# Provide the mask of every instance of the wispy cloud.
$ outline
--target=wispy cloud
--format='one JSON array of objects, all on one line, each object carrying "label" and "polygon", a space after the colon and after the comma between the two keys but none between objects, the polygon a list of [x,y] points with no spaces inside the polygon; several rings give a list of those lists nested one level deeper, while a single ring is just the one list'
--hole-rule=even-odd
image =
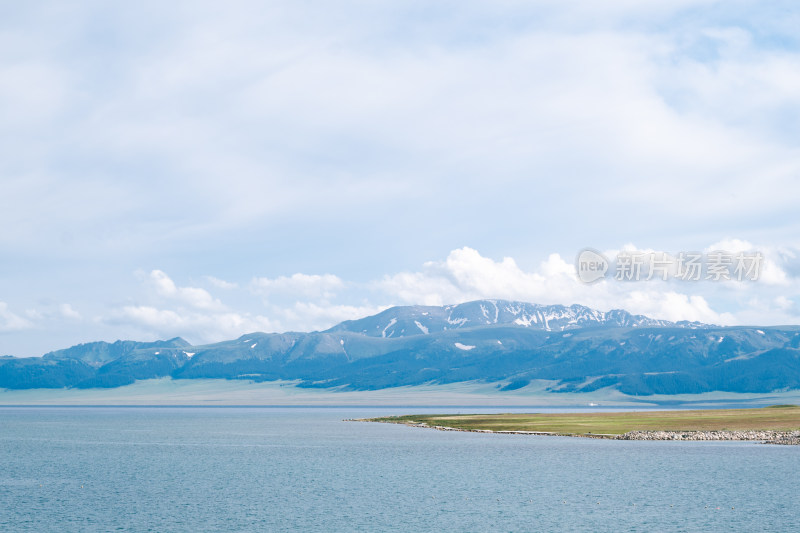
[{"label": "wispy cloud", "polygon": [[227,290],[234,289],[238,288],[238,284],[234,282],[231,282],[209,275],[205,277],[214,287]]},{"label": "wispy cloud", "polygon": [[290,295],[295,297],[312,298],[328,300],[344,288],[345,284],[339,277],[331,274],[320,275],[296,273],[290,276],[280,276],[274,279],[262,277],[253,279],[251,286],[255,292],[262,294],[267,298],[271,295]]},{"label": "wispy cloud", "polygon": [[0,302],[0,332],[5,332],[23,330],[32,327],[32,325],[30,321],[16,314],[9,309],[8,304],[4,302]]},{"label": "wispy cloud", "polygon": [[102,320],[108,325],[132,326],[148,338],[167,338],[182,336],[195,343],[211,342],[234,338],[246,332],[261,331],[276,331],[276,324],[267,317],[230,311],[218,312],[201,312],[184,308],[174,309],[164,309],[143,305],[137,306],[125,306],[112,312]]}]

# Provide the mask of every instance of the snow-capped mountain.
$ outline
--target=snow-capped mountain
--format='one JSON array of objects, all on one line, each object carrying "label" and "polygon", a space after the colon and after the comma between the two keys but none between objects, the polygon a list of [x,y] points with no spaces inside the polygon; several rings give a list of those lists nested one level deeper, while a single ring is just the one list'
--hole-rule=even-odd
[{"label": "snow-capped mountain", "polygon": [[459,305],[395,307],[371,317],[345,322],[325,332],[249,333],[237,339],[195,346],[180,338],[148,343],[129,341],[87,343],[34,358],[0,357],[0,389],[121,387],[135,381],[169,376],[173,379],[241,379],[253,381],[294,380],[302,387],[373,390],[382,388],[475,381],[496,383],[498,390],[513,390],[537,381],[547,381],[555,392],[587,392],[608,387],[630,395],[683,394],[716,391],[759,393],[800,388],[800,326],[723,327],[692,323],[673,323],[619,311],[600,312],[581,306],[542,305],[496,300],[482,300]]},{"label": "snow-capped mountain", "polygon": [[542,305],[522,302],[501,300],[479,300],[456,305],[440,306],[405,306],[393,307],[373,316],[341,323],[328,330],[328,332],[346,331],[376,337],[394,338],[490,325],[512,325],[546,331],[562,331],[570,329],[590,327],[704,327],[698,322],[674,322],[654,319],[641,315],[633,315],[624,310],[600,311],[579,305]]}]

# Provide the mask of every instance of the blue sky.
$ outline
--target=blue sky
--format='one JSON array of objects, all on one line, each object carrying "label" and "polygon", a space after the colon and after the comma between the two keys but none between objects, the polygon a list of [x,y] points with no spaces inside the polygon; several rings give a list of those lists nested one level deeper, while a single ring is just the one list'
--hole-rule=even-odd
[{"label": "blue sky", "polygon": [[[88,340],[151,339],[180,335],[196,343],[232,338],[248,331],[313,330],[401,303],[449,303],[485,297],[627,309],[663,318],[763,324],[797,323],[800,174],[800,10],[794,2],[519,2],[493,2],[140,2],[17,2],[0,7],[0,352],[27,357]],[[727,249],[763,251],[769,265],[762,281],[751,283],[577,283],[571,266],[578,251],[588,246],[611,253],[622,248],[664,251]]]}]

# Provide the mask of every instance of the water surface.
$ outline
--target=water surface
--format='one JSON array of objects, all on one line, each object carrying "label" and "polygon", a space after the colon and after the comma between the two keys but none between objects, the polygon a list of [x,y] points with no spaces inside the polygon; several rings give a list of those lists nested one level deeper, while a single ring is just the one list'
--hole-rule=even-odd
[{"label": "water surface", "polygon": [[[445,432],[385,424],[346,422],[342,419],[426,411],[419,408],[0,408],[0,531],[538,531],[791,531],[800,520],[800,448],[737,442],[646,442]],[[437,408],[427,412],[480,412],[476,409]]]}]

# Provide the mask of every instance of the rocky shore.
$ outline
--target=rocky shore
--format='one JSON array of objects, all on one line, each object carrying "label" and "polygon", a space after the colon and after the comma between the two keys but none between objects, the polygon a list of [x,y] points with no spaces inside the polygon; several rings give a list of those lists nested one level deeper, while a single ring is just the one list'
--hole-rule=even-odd
[{"label": "rocky shore", "polygon": [[[703,431],[633,431],[620,435],[598,434],[563,434],[547,432],[515,431],[499,431],[476,429],[466,429],[443,426],[432,426],[422,422],[406,421],[401,423],[407,426],[434,429],[442,431],[454,431],[488,433],[551,436],[563,436],[618,440],[674,441],[751,441],[767,444],[790,445],[800,445],[800,430],[790,431],[758,430],[737,430],[731,431],[725,430]],[[362,419],[352,421],[371,421]]]},{"label": "rocky shore", "polygon": [[800,431],[781,431],[755,430],[753,431],[685,431],[681,432],[671,431],[634,431],[613,437],[619,440],[658,440],[681,441],[758,441],[769,444],[794,445],[800,445]]}]

